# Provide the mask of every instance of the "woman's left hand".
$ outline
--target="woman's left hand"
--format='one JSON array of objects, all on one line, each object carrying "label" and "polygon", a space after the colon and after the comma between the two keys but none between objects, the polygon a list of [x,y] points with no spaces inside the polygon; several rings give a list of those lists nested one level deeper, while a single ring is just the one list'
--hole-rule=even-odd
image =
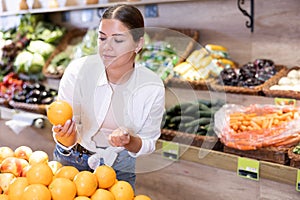
[{"label": "woman's left hand", "polygon": [[129,130],[125,129],[127,128],[120,127],[115,130],[109,135],[109,142],[112,146],[117,147],[122,147],[130,143],[130,135]]}]

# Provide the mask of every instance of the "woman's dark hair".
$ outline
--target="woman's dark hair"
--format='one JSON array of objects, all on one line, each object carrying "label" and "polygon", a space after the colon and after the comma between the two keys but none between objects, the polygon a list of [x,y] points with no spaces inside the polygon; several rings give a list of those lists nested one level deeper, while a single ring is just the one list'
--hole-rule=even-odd
[{"label": "woman's dark hair", "polygon": [[134,41],[136,41],[137,42],[140,38],[144,36],[144,20],[143,16],[139,10],[135,7],[131,5],[121,4],[120,4],[107,8],[104,12],[101,19],[114,19],[118,20],[124,24],[130,31],[133,37]]}]

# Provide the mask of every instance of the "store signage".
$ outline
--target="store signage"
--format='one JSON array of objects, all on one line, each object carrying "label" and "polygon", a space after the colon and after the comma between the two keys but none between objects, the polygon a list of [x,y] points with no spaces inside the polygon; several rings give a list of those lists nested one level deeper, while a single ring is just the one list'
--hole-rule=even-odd
[{"label": "store signage", "polygon": [[300,171],[298,168],[297,173],[297,177],[296,186],[296,190],[300,192]]},{"label": "store signage", "polygon": [[177,143],[167,141],[163,141],[162,146],[162,156],[165,158],[177,161],[179,158],[179,144]]},{"label": "store signage", "polygon": [[274,99],[275,105],[279,105],[281,106],[285,105],[296,106],[296,101],[295,99],[285,98],[276,98]]},{"label": "store signage", "polygon": [[238,163],[237,172],[238,176],[245,178],[246,178],[250,179],[259,181],[259,161],[252,159],[242,157],[238,157]]}]

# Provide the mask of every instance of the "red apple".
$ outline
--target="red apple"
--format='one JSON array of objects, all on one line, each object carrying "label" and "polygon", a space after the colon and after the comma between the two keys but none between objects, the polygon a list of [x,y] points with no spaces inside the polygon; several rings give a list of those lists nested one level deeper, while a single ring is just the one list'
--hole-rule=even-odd
[{"label": "red apple", "polygon": [[0,173],[0,187],[5,195],[6,193],[7,195],[8,188],[10,184],[15,178],[15,176],[11,173]]},{"label": "red apple", "polygon": [[19,158],[13,157],[7,157],[2,161],[0,169],[1,173],[11,173],[15,176],[17,177],[21,175],[23,167],[22,166],[22,162]]},{"label": "red apple", "polygon": [[35,151],[34,151],[29,158],[29,164],[32,165],[39,163],[47,163],[49,159],[48,154],[46,152],[39,150]]},{"label": "red apple", "polygon": [[48,164],[51,169],[53,173],[54,174],[55,174],[57,170],[63,166],[60,162],[52,160],[53,161],[49,161]]},{"label": "red apple", "polygon": [[10,147],[2,146],[4,147],[0,147],[0,164],[5,158],[9,157],[13,157],[14,156],[14,152]]},{"label": "red apple", "polygon": [[24,159],[28,161],[30,156],[31,156],[32,152],[33,152],[31,148],[27,146],[20,146],[16,148],[14,152],[14,155],[15,157]]}]

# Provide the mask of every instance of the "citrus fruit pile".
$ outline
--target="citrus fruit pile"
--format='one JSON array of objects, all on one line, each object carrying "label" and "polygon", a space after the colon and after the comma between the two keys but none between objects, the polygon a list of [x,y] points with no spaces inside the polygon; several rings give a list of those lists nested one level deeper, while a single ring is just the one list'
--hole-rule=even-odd
[{"label": "citrus fruit pile", "polygon": [[112,167],[104,165],[97,167],[93,172],[87,171],[80,171],[76,168],[72,166],[64,166],[60,163],[56,161],[48,161],[48,155],[42,151],[32,151],[30,147],[22,146],[14,150],[13,150],[8,147],[0,147],[0,200],[20,200],[18,199],[27,200],[89,200],[87,199],[96,200],[152,200],[147,195],[139,195],[135,196],[133,188],[127,181],[117,180],[115,171]]}]

